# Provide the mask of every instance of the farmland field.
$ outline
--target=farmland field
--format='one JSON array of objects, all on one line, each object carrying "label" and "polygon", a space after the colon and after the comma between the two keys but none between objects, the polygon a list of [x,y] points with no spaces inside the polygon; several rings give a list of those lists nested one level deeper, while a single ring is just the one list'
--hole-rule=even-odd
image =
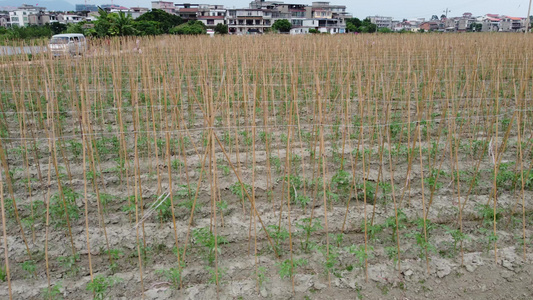
[{"label": "farmland field", "polygon": [[140,38],[138,51],[135,38],[93,42],[86,56],[52,59],[43,52],[28,56],[0,56],[0,198],[1,202],[0,299],[29,299],[305,299],[533,299],[533,171],[533,95],[532,37],[519,34],[397,34],[393,35],[333,35],[237,37],[176,37]]}]

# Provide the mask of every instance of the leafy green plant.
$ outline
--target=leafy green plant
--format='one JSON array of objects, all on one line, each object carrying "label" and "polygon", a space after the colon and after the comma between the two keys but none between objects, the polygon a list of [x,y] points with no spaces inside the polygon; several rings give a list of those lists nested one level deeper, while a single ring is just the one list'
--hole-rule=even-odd
[{"label": "leafy green plant", "polygon": [[283,242],[289,237],[289,233],[284,227],[280,227],[276,225],[267,225],[266,230],[271,238],[273,242],[274,246],[274,249],[272,249],[269,243],[269,249],[274,250],[279,254],[277,255],[281,255]]},{"label": "leafy green plant", "polygon": [[257,279],[259,287],[260,288],[267,282],[268,278],[266,277],[267,269],[264,267],[263,266],[259,266],[254,272],[255,275]]},{"label": "leafy green plant", "polygon": [[119,265],[118,264],[118,260],[123,256],[124,252],[118,249],[109,249],[104,252],[112,258],[112,262],[110,265],[110,269],[114,274],[118,269]]},{"label": "leafy green plant", "polygon": [[111,277],[106,277],[103,275],[96,275],[93,280],[87,283],[86,289],[93,293],[93,300],[103,300],[108,292],[108,289],[117,283],[121,281],[119,278]]},{"label": "leafy green plant", "polygon": [[193,230],[192,234],[194,243],[198,246],[200,246],[200,248],[203,253],[204,258],[208,261],[209,264],[213,264],[215,259],[215,253],[221,254],[221,249],[219,245],[226,244],[228,243],[226,239],[223,236],[217,235],[215,243],[215,236],[206,226],[205,228],[200,228]]},{"label": "leafy green plant", "polygon": [[494,215],[494,208],[487,204],[482,204],[484,205],[480,205],[476,206],[476,211],[478,215],[482,220],[483,224],[483,226],[490,226],[496,219],[496,222],[500,220],[503,216],[503,209],[499,208],[496,209],[496,215]]},{"label": "leafy green plant", "polygon": [[295,268],[297,268],[305,265],[308,263],[306,259],[301,258],[299,259],[295,259],[292,261],[289,259],[276,263],[276,264],[279,268],[278,274],[279,274],[281,279],[287,278],[291,278],[293,277]]},{"label": "leafy green plant", "polygon": [[398,261],[398,250],[397,246],[388,246],[384,248],[386,254],[389,259],[393,260],[393,265],[394,263],[395,267]]},{"label": "leafy green plant", "polygon": [[242,187],[241,184],[239,182],[235,182],[233,185],[229,186],[230,191],[235,195],[239,197],[240,199],[244,199],[245,193],[243,189],[243,187],[245,188],[249,195],[251,192],[251,186],[245,183],[243,183]]},{"label": "leafy green plant", "polygon": [[182,281],[182,272],[185,265],[182,261],[181,265],[177,267],[170,268],[165,270],[157,270],[156,272],[168,281],[170,282],[172,287],[178,290],[180,286]]},{"label": "leafy green plant", "polygon": [[24,261],[21,265],[23,270],[27,272],[27,276],[31,278],[32,278],[35,276],[36,268],[36,264],[34,260],[26,260],[28,261]]},{"label": "leafy green plant", "polygon": [[349,195],[351,187],[352,187],[351,182],[351,175],[350,173],[342,169],[337,171],[334,175],[331,180],[331,183],[332,187],[335,187],[338,194],[344,197],[346,197]]},{"label": "leafy green plant", "polygon": [[52,286],[48,288],[43,288],[41,291],[41,298],[44,300],[55,300],[64,299],[63,294],[62,296],[61,289],[62,287],[61,283],[57,283]]},{"label": "leafy green plant", "polygon": [[310,218],[303,218],[295,223],[295,226],[301,230],[302,231],[301,240],[300,242],[302,251],[307,251],[309,247],[309,237],[312,233],[322,229],[322,226],[319,219],[313,219],[312,223]]},{"label": "leafy green plant", "polygon": [[67,274],[70,276],[74,276],[78,274],[80,268],[78,267],[76,262],[80,260],[80,256],[77,252],[75,255],[67,256],[61,256],[57,258],[58,263],[66,270],[67,270]]},{"label": "leafy green plant", "polygon": [[7,272],[5,266],[0,266],[0,281],[5,282],[7,279]]},{"label": "leafy green plant", "polygon": [[[50,224],[55,226],[56,228],[63,227],[67,227],[67,218],[63,201],[60,194],[58,193],[52,196],[50,200]],[[66,186],[63,190],[63,193],[66,205],[66,210],[68,214],[69,219],[74,220],[79,220],[79,209],[75,201],[81,197],[81,195]]]},{"label": "leafy green plant", "polygon": [[217,282],[217,277],[218,279],[218,283],[220,283],[222,278],[226,275],[226,268],[218,267],[219,268],[214,268],[207,266],[206,269],[210,275],[210,278],[208,282],[210,284],[216,284]]},{"label": "leafy green plant", "polygon": [[461,242],[461,241],[470,240],[470,237],[460,230],[458,229],[453,229],[449,227],[444,225],[443,228],[445,229],[446,233],[450,234],[453,240],[453,253],[456,254],[457,252],[457,244]]},{"label": "leafy green plant", "polygon": [[373,247],[369,245],[368,244],[365,250],[365,244],[361,244],[359,245],[350,245],[352,246],[346,248],[346,251],[355,256],[358,262],[359,267],[364,267],[365,265],[365,261],[373,257]]}]

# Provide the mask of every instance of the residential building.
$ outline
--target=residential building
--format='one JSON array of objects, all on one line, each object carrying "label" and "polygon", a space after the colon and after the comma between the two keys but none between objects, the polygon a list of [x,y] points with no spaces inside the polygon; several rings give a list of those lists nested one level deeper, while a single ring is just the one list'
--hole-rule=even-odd
[{"label": "residential building", "polygon": [[40,11],[40,12],[28,15],[28,21],[29,25],[35,25],[42,26],[49,23],[58,22],[58,19],[56,14],[45,13],[45,12]]},{"label": "residential building", "polygon": [[501,19],[500,24],[500,31],[507,32],[524,32],[525,30],[525,26],[526,20],[525,18],[515,17],[505,16]]},{"label": "residential building", "polygon": [[131,7],[127,12],[127,14],[131,15],[134,20],[143,14],[149,11],[149,9],[148,8],[140,7]]},{"label": "residential building", "polygon": [[77,14],[67,13],[62,13],[57,16],[58,22],[65,24],[78,23],[84,21],[85,21],[85,17],[81,16]]},{"label": "residential building", "polygon": [[9,14],[0,14],[0,26],[3,27],[9,27],[10,23],[10,21]]},{"label": "residential building", "polygon": [[187,21],[193,20],[197,20],[197,16],[199,11],[200,4],[182,3],[184,4],[174,4],[176,13],[179,16],[184,20]]},{"label": "residential building", "polygon": [[437,31],[441,29],[444,29],[444,25],[442,22],[438,21],[427,21],[429,22],[424,22],[419,25],[419,29],[421,30],[428,31]]},{"label": "residential building", "polygon": [[199,8],[197,15],[197,19],[209,27],[214,27],[220,24],[226,24],[226,10],[223,5],[211,5],[201,4]]},{"label": "residential building", "polygon": [[369,21],[373,24],[375,24],[378,28],[386,28],[393,29],[393,17],[379,16],[375,15],[377,16],[372,16],[366,17],[371,20]]},{"label": "residential building", "polygon": [[152,1],[152,9],[159,9],[164,11],[168,13],[174,14],[176,13],[176,9],[174,5],[174,2],[164,1]]},{"label": "residential building", "polygon": [[234,34],[242,35],[243,34],[260,34],[264,33],[267,29],[271,27],[273,23],[272,18],[273,10],[259,9],[251,9],[227,9],[227,15],[226,15],[229,33]]},{"label": "residential building", "polygon": [[30,14],[35,14],[42,13],[46,11],[46,7],[41,7],[30,5],[25,4],[12,11],[9,12],[9,17],[10,21],[8,26],[11,27],[17,26],[21,27],[30,25],[29,18]]}]

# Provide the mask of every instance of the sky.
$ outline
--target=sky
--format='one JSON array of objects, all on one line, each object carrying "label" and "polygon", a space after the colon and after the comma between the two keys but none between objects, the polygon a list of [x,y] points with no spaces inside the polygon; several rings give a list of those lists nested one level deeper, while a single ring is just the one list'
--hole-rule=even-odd
[{"label": "sky", "polygon": [[[354,17],[363,18],[372,15],[390,16],[400,20],[404,18],[410,19],[422,17],[428,19],[433,15],[441,16],[447,8],[452,12],[448,12],[448,17],[460,16],[465,12],[471,12],[475,16],[491,13],[520,17],[524,17],[527,15],[529,0],[441,0],[437,1],[433,0],[394,0],[364,1],[331,0],[330,4],[347,5],[347,11],[352,13]],[[197,1],[189,0],[181,1],[165,0],[180,3],[220,4],[232,8],[234,7],[239,8],[248,7],[250,0],[238,0],[234,1],[226,0],[203,0]],[[138,6],[151,8],[151,0],[86,0],[88,4],[103,4],[110,3],[119,4],[128,7]],[[306,4],[310,5],[313,0],[286,0],[282,1],[286,3]],[[83,3],[85,0],[66,0],[72,4]]]}]

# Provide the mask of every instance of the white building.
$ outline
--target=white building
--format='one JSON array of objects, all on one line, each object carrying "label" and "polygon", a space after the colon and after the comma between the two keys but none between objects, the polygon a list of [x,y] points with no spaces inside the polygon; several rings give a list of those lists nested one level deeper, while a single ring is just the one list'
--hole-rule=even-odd
[{"label": "white building", "polygon": [[9,21],[8,26],[12,26],[10,27],[16,26],[23,27],[29,25],[29,15],[32,14],[38,14],[38,13],[46,11],[46,7],[40,7],[31,5],[27,5],[25,4],[15,9],[17,10],[11,11],[9,13]]}]

